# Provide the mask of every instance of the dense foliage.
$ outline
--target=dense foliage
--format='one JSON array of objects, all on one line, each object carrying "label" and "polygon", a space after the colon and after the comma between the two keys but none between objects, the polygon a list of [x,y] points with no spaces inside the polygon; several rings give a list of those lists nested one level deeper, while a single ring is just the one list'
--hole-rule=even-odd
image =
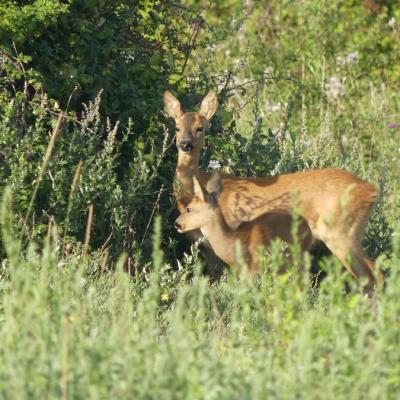
[{"label": "dense foliage", "polygon": [[[0,388],[1,398],[135,398],[294,398],[397,398],[400,389],[398,316],[400,184],[398,170],[400,122],[400,6],[397,0],[269,1],[53,0],[5,0],[0,3],[0,192],[2,200],[0,247]],[[331,166],[343,167],[379,185],[383,194],[369,225],[364,245],[386,275],[386,289],[379,288],[379,299],[372,307],[334,258],[325,258],[319,267],[328,274],[319,289],[310,287],[308,274],[299,276],[295,269],[280,277],[275,274],[283,258],[278,245],[265,262],[267,272],[247,284],[226,273],[219,284],[211,285],[201,276],[198,251],[172,228],[176,212],[171,188],[175,166],[174,125],[163,112],[162,95],[165,89],[174,89],[189,111],[196,108],[209,89],[218,90],[220,107],[209,128],[201,165],[204,170],[217,166],[230,173],[255,176]],[[162,216],[156,237],[151,239],[156,215]]]}]

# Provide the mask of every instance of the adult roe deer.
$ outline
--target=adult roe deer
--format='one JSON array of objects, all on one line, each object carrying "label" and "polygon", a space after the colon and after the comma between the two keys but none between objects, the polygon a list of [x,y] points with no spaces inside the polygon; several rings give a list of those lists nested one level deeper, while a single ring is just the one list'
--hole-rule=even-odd
[{"label": "adult roe deer", "polygon": [[[294,239],[285,228],[279,233],[273,223],[273,216],[271,216],[270,225],[253,223],[243,223],[234,231],[226,224],[219,205],[219,199],[223,186],[222,180],[220,175],[216,172],[208,181],[205,190],[196,177],[193,177],[194,191],[194,196],[187,206],[186,210],[176,220],[174,226],[179,232],[183,233],[197,229],[200,229],[202,233],[209,241],[217,256],[230,266],[235,267],[240,267],[236,246],[239,245],[243,259],[249,267],[249,272],[255,272],[259,270],[259,257],[260,247],[266,248],[274,238],[278,238],[288,243],[293,243]],[[286,222],[286,227],[291,225],[292,219],[290,215],[284,216],[276,216],[280,222]],[[309,247],[312,243],[308,243],[305,247]],[[311,235],[307,238],[311,242]],[[284,221],[285,216],[288,220]]]},{"label": "adult roe deer", "polygon": [[[176,120],[176,143],[178,150],[178,160],[174,179],[173,188],[179,212],[184,213],[194,194],[193,179],[195,176],[204,187],[212,174],[199,170],[199,161],[200,153],[204,145],[204,133],[209,121],[215,113],[218,104],[217,97],[214,93],[210,93],[202,102],[199,112],[183,112],[180,103],[171,92],[165,91],[164,96],[165,107],[168,114]],[[244,229],[252,229],[255,224],[260,231],[268,232],[268,237],[278,237],[284,240],[291,237],[291,227],[293,219],[290,213],[273,213],[258,217],[250,223],[246,223]],[[310,250],[312,243],[311,232],[306,222],[300,218],[298,229],[299,240],[303,251]],[[215,255],[209,242],[205,241],[201,244],[203,256],[209,266],[216,262]],[[202,235],[199,229],[185,233],[191,241],[195,241]],[[228,176],[222,176],[222,180],[224,183]],[[221,203],[221,208],[225,207]]]},{"label": "adult roe deer", "polygon": [[[223,176],[223,190],[219,199],[222,214],[228,226],[235,231],[244,222],[250,222],[270,213],[291,214],[296,203],[299,207],[300,215],[307,223],[315,240],[321,240],[339,259],[356,279],[367,278],[363,289],[368,293],[372,293],[375,282],[374,264],[364,253],[361,243],[366,224],[379,195],[378,190],[371,184],[344,170],[332,168],[317,170],[313,170],[260,178],[244,178],[232,176]],[[217,95],[212,91],[204,98],[198,112],[184,112],[179,101],[169,92],[165,92],[164,99],[166,110],[170,116],[174,118],[177,126],[177,145],[179,150],[178,163],[174,184],[174,190],[178,203],[178,209],[182,212],[193,196],[193,176],[197,177],[204,186],[209,176],[198,169],[199,153],[204,144],[204,131],[209,121],[216,111],[218,104]]]}]

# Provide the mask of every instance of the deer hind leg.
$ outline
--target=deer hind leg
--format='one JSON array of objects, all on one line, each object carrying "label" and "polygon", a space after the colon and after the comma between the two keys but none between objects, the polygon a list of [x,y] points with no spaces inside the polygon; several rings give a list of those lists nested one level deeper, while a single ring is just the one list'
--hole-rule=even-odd
[{"label": "deer hind leg", "polygon": [[369,209],[364,209],[339,219],[332,224],[325,225],[323,230],[324,232],[322,239],[326,245],[339,259],[350,273],[358,280],[364,280],[363,285],[363,291],[369,295],[373,294],[376,281],[374,273],[375,264],[367,257],[362,248],[361,241],[365,228],[367,219],[370,213]]},{"label": "deer hind leg", "polygon": [[374,266],[373,262],[367,257],[361,248],[361,246],[345,239],[342,237],[337,239],[333,238],[330,238],[324,242],[330,250],[336,255],[346,268],[357,280],[365,281],[367,282],[363,282],[363,289],[365,293],[372,294],[375,286],[375,278],[373,270]]}]

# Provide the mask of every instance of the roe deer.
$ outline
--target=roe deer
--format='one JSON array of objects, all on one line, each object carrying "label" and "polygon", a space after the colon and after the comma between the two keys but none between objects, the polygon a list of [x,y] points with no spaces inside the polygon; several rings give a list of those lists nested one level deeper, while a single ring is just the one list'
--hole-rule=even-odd
[{"label": "roe deer", "polygon": [[[373,185],[344,170],[333,168],[314,170],[261,178],[244,178],[232,176],[222,176],[224,189],[220,196],[220,208],[227,225],[235,231],[241,223],[253,221],[269,213],[292,213],[295,198],[300,210],[300,215],[307,223],[315,240],[321,240],[339,259],[356,279],[367,278],[363,289],[368,293],[372,293],[376,280],[374,274],[374,264],[364,253],[361,243],[366,224],[379,195],[377,188]],[[177,127],[178,164],[175,176],[174,190],[180,212],[182,212],[193,196],[193,176],[197,177],[202,184],[206,183],[208,175],[198,170],[199,152],[204,143],[204,130],[210,119],[215,113],[218,105],[217,95],[211,91],[204,99],[198,112],[183,112],[179,101],[169,92],[165,92],[164,100],[168,114],[175,119]]]},{"label": "roe deer", "polygon": [[[237,258],[236,246],[239,245],[243,259],[249,267],[249,273],[259,271],[259,257],[260,247],[267,247],[272,239],[278,238],[288,243],[293,243],[293,237],[289,234],[286,227],[291,225],[292,218],[289,214],[285,215],[270,216],[270,225],[253,223],[242,223],[235,232],[226,224],[218,202],[223,186],[222,180],[220,175],[216,172],[207,183],[206,191],[202,186],[196,177],[193,177],[194,191],[194,196],[183,213],[175,220],[175,228],[182,233],[198,229],[200,229],[202,234],[208,239],[216,255],[229,265],[237,268],[240,264]],[[286,223],[279,232],[274,224],[274,216],[280,221]],[[305,249],[311,245],[311,236],[309,234],[308,242],[304,241]]]},{"label": "roe deer", "polygon": [[[165,91],[164,96],[165,107],[168,114],[176,120],[176,145],[178,149],[178,161],[175,173],[173,188],[179,212],[184,213],[193,196],[193,178],[197,177],[201,184],[205,185],[212,174],[199,170],[199,161],[200,153],[204,145],[204,133],[209,121],[217,110],[218,102],[216,94],[211,92],[204,98],[198,112],[188,112],[184,113],[180,103],[171,92]],[[274,237],[291,237],[291,227],[293,219],[289,213],[274,213],[261,216],[254,221],[245,225],[248,227],[256,224],[259,230],[267,232]],[[310,229],[305,221],[301,219],[298,229],[302,249],[310,250],[312,242]],[[202,253],[209,269],[216,260],[213,250],[208,241],[201,243]],[[201,235],[199,229],[185,233],[191,241],[197,240]],[[224,183],[227,176],[222,176],[222,180]]]}]

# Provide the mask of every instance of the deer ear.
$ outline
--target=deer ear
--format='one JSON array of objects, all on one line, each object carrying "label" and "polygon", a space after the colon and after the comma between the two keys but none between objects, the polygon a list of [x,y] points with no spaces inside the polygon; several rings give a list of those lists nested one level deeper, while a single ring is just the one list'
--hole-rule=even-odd
[{"label": "deer ear", "polygon": [[218,99],[216,93],[212,91],[210,91],[207,96],[203,99],[199,112],[202,115],[208,120],[210,120],[215,113],[218,107]]},{"label": "deer ear", "polygon": [[196,176],[193,176],[194,194],[195,196],[201,200],[201,201],[206,202],[206,192],[205,190],[199,181]]},{"label": "deer ear", "polygon": [[164,101],[165,109],[169,116],[175,119],[175,120],[182,116],[183,112],[181,105],[178,99],[169,91],[165,91],[164,96]]},{"label": "deer ear", "polygon": [[218,202],[218,200],[223,188],[223,185],[221,175],[217,172],[215,172],[208,181],[207,183],[207,187],[206,187],[209,198],[213,200],[214,202]]}]

